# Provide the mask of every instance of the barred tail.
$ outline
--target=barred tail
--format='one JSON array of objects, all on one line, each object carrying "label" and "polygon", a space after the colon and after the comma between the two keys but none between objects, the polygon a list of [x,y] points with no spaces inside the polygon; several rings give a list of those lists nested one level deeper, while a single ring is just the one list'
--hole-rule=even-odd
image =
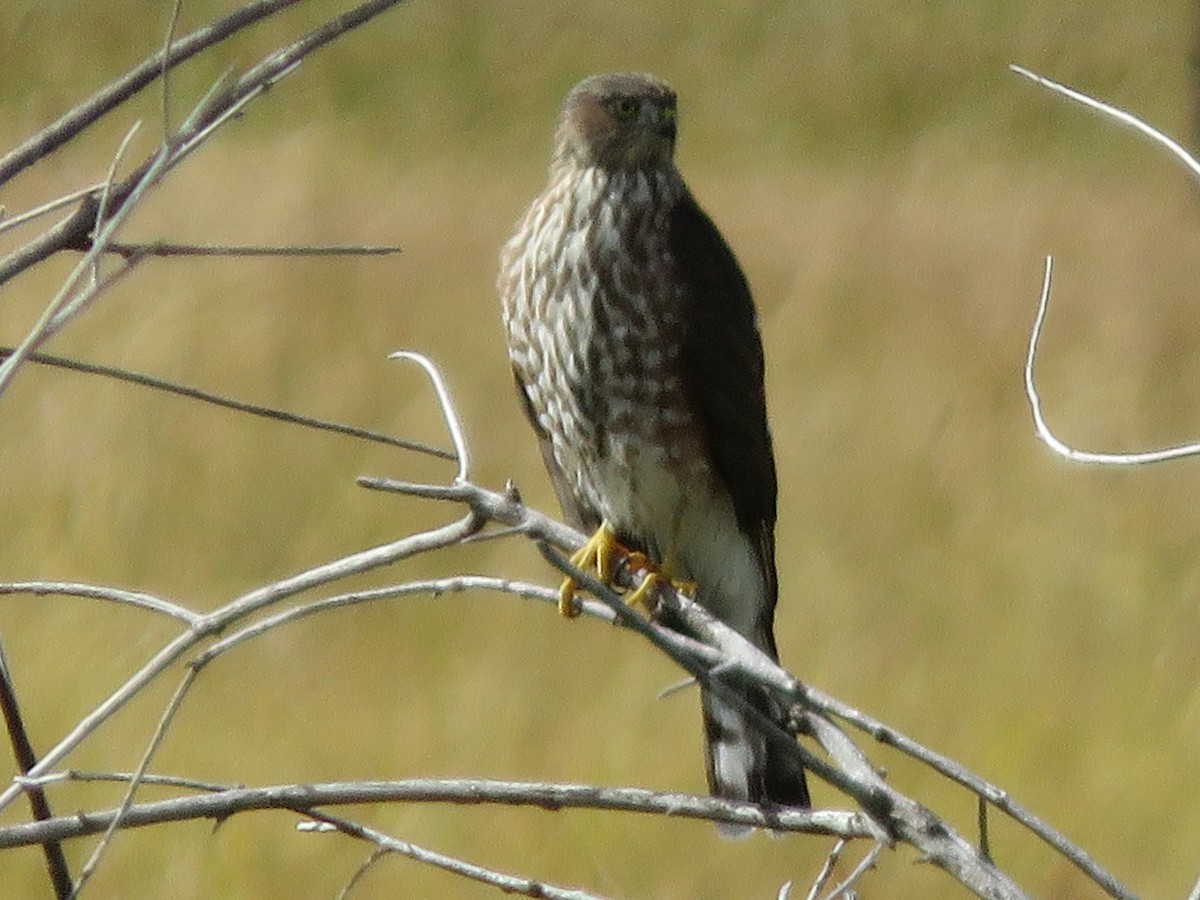
[{"label": "barred tail", "polygon": [[[811,805],[805,775],[797,756],[786,747],[767,738],[746,716],[744,712],[707,691],[702,691],[701,695],[706,743],[706,766],[710,792],[715,796],[772,805],[807,808]],[[779,713],[769,708],[769,701],[760,691],[753,691],[747,698],[769,718],[777,718]],[[752,830],[746,826],[718,823],[718,829],[723,836],[730,838],[744,837]]]}]

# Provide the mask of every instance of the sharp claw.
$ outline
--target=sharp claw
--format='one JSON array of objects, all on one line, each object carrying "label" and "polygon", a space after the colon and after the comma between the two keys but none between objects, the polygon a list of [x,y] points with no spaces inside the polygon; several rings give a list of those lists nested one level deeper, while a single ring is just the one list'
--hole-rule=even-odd
[{"label": "sharp claw", "polygon": [[560,615],[566,618],[573,618],[578,616],[581,612],[579,604],[575,596],[576,585],[573,579],[567,578],[559,588],[558,609]]},{"label": "sharp claw", "polygon": [[653,608],[650,598],[652,591],[662,580],[662,576],[651,570],[641,582],[625,599],[626,604],[631,607],[639,607],[648,615],[652,614]]},{"label": "sharp claw", "polygon": [[[606,585],[612,585],[614,560],[619,552],[626,554],[625,565],[634,572],[643,570],[647,572],[640,584],[627,595],[626,602],[629,606],[641,607],[648,616],[652,614],[653,604],[648,601],[655,586],[666,580],[677,590],[693,598],[695,594],[695,584],[669,578],[643,553],[636,551],[628,552],[618,544],[612,527],[603,522],[596,531],[570,559],[572,566],[585,571],[595,571],[600,581]],[[558,608],[561,615],[570,618],[578,616],[581,610],[575,595],[577,585],[573,579],[567,577],[559,588]]]}]

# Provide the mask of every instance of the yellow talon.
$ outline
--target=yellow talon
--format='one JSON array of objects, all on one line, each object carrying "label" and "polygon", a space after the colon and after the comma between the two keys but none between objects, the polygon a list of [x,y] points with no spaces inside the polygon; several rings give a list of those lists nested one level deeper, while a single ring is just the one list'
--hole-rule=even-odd
[{"label": "yellow talon", "polygon": [[[653,589],[665,580],[677,591],[694,598],[696,590],[695,583],[669,577],[665,568],[656,566],[645,554],[638,551],[627,551],[617,540],[613,528],[605,521],[570,559],[572,566],[585,571],[594,571],[601,582],[611,587],[615,557],[625,555],[625,564],[631,572],[646,571],[644,578],[625,598],[629,606],[640,607],[649,616],[654,606],[648,601]],[[575,595],[578,586],[575,580],[567,577],[559,588],[558,608],[561,615],[570,618],[578,616],[580,611]]]},{"label": "yellow talon", "polygon": [[627,605],[633,607],[640,607],[648,616],[652,611],[652,606],[648,599],[648,595],[663,579],[659,573],[651,570],[645,575],[640,584],[624,599]]},{"label": "yellow talon", "polygon": [[[607,522],[603,522],[600,526],[578,551],[569,558],[572,566],[585,571],[595,571],[600,581],[606,585],[611,583],[612,561],[619,547],[614,532]],[[574,579],[568,577],[563,582],[559,591],[558,609],[561,615],[569,618],[579,616],[580,610],[574,596],[577,586]]]},{"label": "yellow talon", "polygon": [[631,572],[645,571],[646,575],[627,597],[625,602],[630,606],[640,606],[647,615],[652,615],[654,608],[648,597],[659,584],[666,583],[674,590],[694,600],[697,586],[695,582],[686,581],[672,577],[669,565],[656,565],[644,554],[636,551],[629,554],[625,563]]}]

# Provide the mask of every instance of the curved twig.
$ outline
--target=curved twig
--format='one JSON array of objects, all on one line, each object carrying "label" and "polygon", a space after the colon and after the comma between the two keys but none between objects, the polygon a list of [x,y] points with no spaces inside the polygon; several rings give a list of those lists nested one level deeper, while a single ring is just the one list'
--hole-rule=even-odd
[{"label": "curved twig", "polygon": [[1200,164],[1181,144],[1132,114],[1047,78],[1018,65],[1010,64],[1010,70],[1058,94],[1112,119],[1122,125],[1130,128],[1168,151],[1191,172],[1194,179],[1200,182]]},{"label": "curved twig", "polygon": [[75,582],[24,581],[0,583],[0,596],[20,594],[70,596],[89,599],[97,599],[142,609],[175,619],[193,627],[201,623],[204,617],[184,607],[150,594],[98,585]]},{"label": "curved twig", "polygon": [[[1094,452],[1074,448],[1055,436],[1045,421],[1034,379],[1034,367],[1038,346],[1048,307],[1051,288],[1052,258],[1047,256],[1039,305],[1030,337],[1024,372],[1025,390],[1034,420],[1036,436],[1060,456],[1071,461],[1088,464],[1122,466],[1151,464],[1200,455],[1200,442],[1193,442],[1157,450],[1127,453]],[[1194,181],[1200,182],[1200,162],[1176,141],[1132,114],[1016,65],[1010,65],[1010,70],[1058,94],[1112,119],[1122,125],[1130,128],[1166,150],[1189,171]]]},{"label": "curved twig", "polygon": [[468,483],[470,476],[470,461],[462,427],[443,377],[437,366],[427,357],[417,352],[401,350],[391,353],[388,358],[414,362],[421,367],[429,379],[434,390],[458,463],[458,467],[454,483]]},{"label": "curved twig", "polygon": [[1200,454],[1200,443],[1191,443],[1150,451],[1127,453],[1114,453],[1087,451],[1074,448],[1059,439],[1048,426],[1042,413],[1041,400],[1035,384],[1034,369],[1040,339],[1049,304],[1053,263],[1052,257],[1047,256],[1041,293],[1037,312],[1030,336],[1024,372],[1025,391],[1034,421],[1036,436],[1060,456],[1074,462],[1103,465],[1139,465],[1155,463],[1193,456]]}]

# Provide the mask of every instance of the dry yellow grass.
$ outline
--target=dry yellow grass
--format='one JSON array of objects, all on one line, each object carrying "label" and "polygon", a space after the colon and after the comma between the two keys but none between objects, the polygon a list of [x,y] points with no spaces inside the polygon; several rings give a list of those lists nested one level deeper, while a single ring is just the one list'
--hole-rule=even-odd
[{"label": "dry yellow grass", "polygon": [[[131,235],[228,242],[398,241],[406,252],[395,260],[148,263],[51,348],[283,406],[440,441],[436,410],[418,374],[383,358],[392,348],[416,348],[440,360],[453,387],[486,485],[514,477],[539,507],[553,502],[509,385],[493,295],[495,251],[540,181],[557,99],[579,74],[617,67],[652,69],[674,81],[683,103],[682,162],[693,188],[737,248],[760,301],[781,482],[779,643],[794,672],[980,771],[1062,829],[1144,896],[1182,896],[1195,878],[1200,772],[1200,570],[1194,462],[1132,472],[1069,467],[1033,441],[1019,374],[1045,252],[1056,254],[1058,279],[1040,373],[1049,415],[1065,436],[1086,447],[1139,448],[1200,435],[1192,390],[1200,373],[1196,194],[1158,155],[1004,73],[1016,60],[1131,107],[1177,133],[1186,133],[1186,4],[1004,3],[979,6],[877,0],[849,9],[817,3],[679,6],[413,4],[326,52],[185,168],[136,220]],[[155,766],[160,771],[248,783],[434,774],[540,778],[702,790],[695,698],[653,699],[677,674],[635,639],[496,596],[400,602],[304,622],[255,642],[214,666],[185,706]],[[252,586],[437,520],[446,511],[358,491],[356,473],[437,478],[440,468],[405,454],[284,428],[77,376],[28,370],[0,403],[0,578],[80,579],[149,590],[207,608]],[[710,827],[594,815],[409,807],[362,814],[404,838],[496,867],[631,898],[769,897],[785,879],[807,883],[828,847],[816,840],[721,842]],[[293,834],[288,816],[263,815],[121,836],[94,887],[94,897],[331,897],[364,854],[346,841]],[[74,601],[3,598],[0,629],[38,747],[48,746],[168,636],[148,618]],[[160,41],[160,3],[129,4],[130,15],[13,3],[2,8],[0,144],[9,146]],[[129,118],[16,180],[0,199],[12,211],[98,174]],[[1096,896],[1034,840],[995,819],[995,857],[1038,897]],[[171,686],[165,682],[70,762],[79,767],[128,768],[138,756]],[[383,574],[377,581],[448,571],[491,571],[550,580],[532,550],[490,545]],[[357,896],[488,896],[492,893],[397,860],[374,869]],[[947,880],[897,852],[864,885],[870,897],[960,897]],[[66,267],[54,262],[4,289],[0,340],[16,341]],[[974,803],[924,771],[881,753],[897,782],[971,833]],[[249,62],[297,16],[228,49],[201,74],[180,76],[178,110],[223,65]],[[45,894],[36,853],[0,854],[0,884],[15,897]],[[95,789],[76,802],[112,803],[114,791]]]}]

